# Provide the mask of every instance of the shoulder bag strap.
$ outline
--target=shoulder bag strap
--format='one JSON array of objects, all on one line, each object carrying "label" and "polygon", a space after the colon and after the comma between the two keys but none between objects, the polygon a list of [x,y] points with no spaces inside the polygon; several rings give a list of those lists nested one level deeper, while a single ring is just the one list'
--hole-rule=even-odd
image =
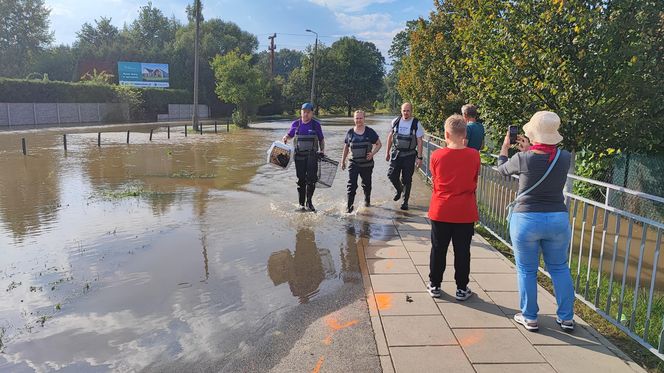
[{"label": "shoulder bag strap", "polygon": [[558,159],[562,150],[558,149],[556,155],[554,159],[551,163],[547,170],[541,178],[533,185],[525,191],[520,194],[515,198],[515,202],[521,197],[531,192],[538,186],[543,182],[550,173],[557,162]]}]

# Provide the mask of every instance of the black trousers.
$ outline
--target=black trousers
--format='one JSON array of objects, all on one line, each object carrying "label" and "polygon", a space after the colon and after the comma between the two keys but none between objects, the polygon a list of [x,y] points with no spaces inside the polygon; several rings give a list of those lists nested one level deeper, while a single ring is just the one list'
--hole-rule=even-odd
[{"label": "black trousers", "polygon": [[349,179],[347,185],[347,192],[349,201],[355,200],[354,199],[358,185],[358,177],[362,178],[361,184],[365,197],[371,196],[372,184],[372,174],[374,166],[372,163],[370,166],[364,167],[360,167],[351,161],[348,169],[349,173]]},{"label": "black trousers", "polygon": [[433,286],[440,286],[446,266],[446,256],[450,240],[452,241],[454,252],[454,256],[455,278],[457,289],[465,289],[469,281],[470,265],[470,248],[472,237],[474,233],[474,223],[448,223],[431,220],[431,237],[432,247],[430,255],[430,270],[429,279]]},{"label": "black trousers", "polygon": [[395,159],[390,161],[390,164],[388,172],[388,177],[397,190],[401,190],[401,185],[411,185],[412,181],[412,178],[415,168],[416,153],[408,156],[400,156]]},{"label": "black trousers", "polygon": [[303,188],[307,185],[313,185],[317,182],[318,176],[318,159],[316,154],[305,156],[300,156],[296,155],[295,160],[296,171],[297,181],[298,188]]}]

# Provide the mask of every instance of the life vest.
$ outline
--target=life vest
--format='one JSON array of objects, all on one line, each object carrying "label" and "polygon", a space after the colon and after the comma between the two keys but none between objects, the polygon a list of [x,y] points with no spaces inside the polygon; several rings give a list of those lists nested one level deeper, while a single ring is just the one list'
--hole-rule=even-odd
[{"label": "life vest", "polygon": [[373,159],[368,161],[367,156],[371,151],[373,145],[370,141],[367,132],[369,128],[365,127],[365,132],[361,135],[355,134],[353,127],[347,132],[346,139],[350,150],[351,156],[350,161],[354,164],[360,167],[369,167],[374,164]]},{"label": "life vest", "polygon": [[[295,157],[302,158],[314,154],[319,151],[319,141],[317,135],[314,130],[314,134],[299,134],[299,129],[302,124],[301,118],[296,129],[293,142],[295,150]],[[315,125],[312,118],[312,129]]]},{"label": "life vest", "polygon": [[400,115],[392,123],[393,134],[392,151],[397,153],[397,156],[403,157],[412,155],[418,153],[416,152],[417,144],[417,131],[419,122],[417,118],[413,118],[410,131],[408,135],[403,135],[398,132],[399,123],[402,118]]}]

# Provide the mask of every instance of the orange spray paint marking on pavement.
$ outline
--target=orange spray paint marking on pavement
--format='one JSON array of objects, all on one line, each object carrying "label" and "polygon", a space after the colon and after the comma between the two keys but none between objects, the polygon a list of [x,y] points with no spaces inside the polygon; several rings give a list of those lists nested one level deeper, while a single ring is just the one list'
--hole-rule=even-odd
[{"label": "orange spray paint marking on pavement", "polygon": [[375,296],[375,300],[377,305],[378,310],[384,311],[389,309],[392,308],[392,302],[393,296],[390,294],[379,294]]},{"label": "orange spray paint marking on pavement", "polygon": [[353,320],[348,322],[344,324],[340,324],[338,320],[334,317],[329,315],[326,319],[326,321],[327,325],[332,329],[336,331],[347,328],[356,324],[360,321],[357,320]]},{"label": "orange spray paint marking on pavement", "polygon": [[332,341],[332,336],[331,334],[327,336],[326,337],[323,341],[323,344],[328,345],[328,346],[331,345]]},{"label": "orange spray paint marking on pavement", "polygon": [[312,373],[319,373],[321,368],[324,361],[324,357],[320,357],[315,367],[312,371]]},{"label": "orange spray paint marking on pavement", "polygon": [[387,260],[385,265],[387,270],[389,270],[393,268],[394,266],[394,262],[391,260]]},{"label": "orange spray paint marking on pavement", "polygon": [[476,331],[471,334],[459,340],[459,342],[461,346],[466,347],[474,345],[478,343],[483,339],[483,334],[485,334],[481,331]]}]

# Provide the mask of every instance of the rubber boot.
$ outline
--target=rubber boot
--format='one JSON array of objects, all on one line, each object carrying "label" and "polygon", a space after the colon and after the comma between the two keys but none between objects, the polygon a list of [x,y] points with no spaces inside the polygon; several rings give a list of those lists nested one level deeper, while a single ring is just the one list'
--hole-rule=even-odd
[{"label": "rubber boot", "polygon": [[312,200],[315,189],[315,184],[311,184],[306,186],[306,206],[308,210],[314,212],[316,211],[312,203]]},{"label": "rubber boot", "polygon": [[405,185],[404,186],[404,201],[401,206],[401,210],[407,210],[409,209],[409,205],[408,204],[411,188],[411,184],[407,184]]},{"label": "rubber boot", "polygon": [[304,210],[305,208],[305,201],[306,187],[301,187],[303,188],[298,187],[297,190],[298,190],[299,204],[301,209]]},{"label": "rubber boot", "polygon": [[347,213],[351,213],[354,209],[354,203],[355,195],[348,194],[347,205]]},{"label": "rubber boot", "polygon": [[403,191],[403,187],[401,183],[399,182],[395,183],[393,183],[393,184],[396,189],[396,193],[393,199],[395,201],[397,201],[402,198],[401,197]]},{"label": "rubber boot", "polygon": [[370,207],[371,203],[370,205],[370,192],[369,194],[365,194],[364,205],[366,207]]}]

